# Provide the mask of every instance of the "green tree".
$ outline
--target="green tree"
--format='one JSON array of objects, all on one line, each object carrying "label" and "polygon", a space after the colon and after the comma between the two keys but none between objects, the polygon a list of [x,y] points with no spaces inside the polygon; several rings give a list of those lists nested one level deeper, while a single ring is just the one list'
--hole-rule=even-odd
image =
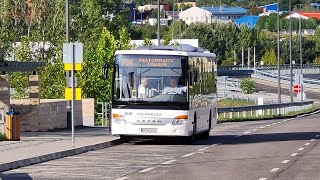
[{"label": "green tree", "polygon": [[245,94],[250,94],[256,91],[256,86],[255,82],[251,79],[249,78],[245,78],[247,79],[242,79],[240,82],[240,87]]},{"label": "green tree", "polygon": [[146,38],[143,40],[143,44],[141,45],[148,46],[152,46],[153,44],[151,40],[147,38]]},{"label": "green tree", "polygon": [[111,83],[110,76],[112,73],[110,70],[108,78],[110,79],[104,80],[101,78],[103,65],[106,63],[110,65],[114,62],[114,53],[117,48],[117,44],[114,37],[111,33],[107,28],[103,28],[100,39],[99,39],[97,48],[91,45],[85,48],[85,59],[83,65],[83,70],[81,73],[81,80],[80,84],[83,89],[83,96],[87,98],[94,98],[98,101],[106,102],[110,101],[111,95],[110,91],[111,89]]},{"label": "green tree", "polygon": [[262,57],[262,59],[261,59],[265,65],[276,65],[277,63],[277,59],[276,54],[274,50],[275,49],[269,49]]},{"label": "green tree", "polygon": [[314,62],[312,63],[316,64],[320,64],[320,57],[318,55],[314,60]]},{"label": "green tree", "polygon": [[119,34],[118,47],[118,49],[123,50],[128,50],[134,48],[132,47],[134,46],[130,45],[130,41],[131,41],[130,35],[128,31],[124,26],[121,30],[120,28]]}]

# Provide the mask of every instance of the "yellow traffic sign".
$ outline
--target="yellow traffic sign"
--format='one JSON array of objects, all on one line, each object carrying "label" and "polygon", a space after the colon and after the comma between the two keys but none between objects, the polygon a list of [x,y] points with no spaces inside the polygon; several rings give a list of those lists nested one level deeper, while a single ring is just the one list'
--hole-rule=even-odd
[{"label": "yellow traffic sign", "polygon": [[[82,89],[80,88],[75,88],[75,93],[74,91],[75,95],[75,100],[81,100],[82,98]],[[72,100],[72,88],[65,88],[65,99],[68,100]]]},{"label": "yellow traffic sign", "polygon": [[[75,63],[74,65],[74,69],[75,71],[79,71],[82,70],[82,63]],[[68,71],[69,69],[71,72],[72,68],[72,64],[70,63],[65,63],[64,66],[64,70]]]}]

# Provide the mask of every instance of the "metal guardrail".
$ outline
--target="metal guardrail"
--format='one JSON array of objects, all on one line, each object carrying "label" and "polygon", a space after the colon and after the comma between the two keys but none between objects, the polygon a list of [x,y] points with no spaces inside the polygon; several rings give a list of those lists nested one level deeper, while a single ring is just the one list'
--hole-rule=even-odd
[{"label": "metal guardrail", "polygon": [[106,127],[104,126],[109,126],[110,123],[107,122],[111,119],[109,118],[110,116],[110,103],[106,102],[97,102],[97,105],[100,106],[101,106],[101,112],[98,112],[96,113],[97,115],[102,117],[102,122],[101,126]]},{"label": "metal guardrail", "polygon": [[[285,103],[275,104],[257,105],[253,106],[233,107],[228,107],[218,108],[217,113],[217,117],[219,117],[219,114],[223,114],[223,118],[227,118],[232,119],[232,118],[236,117],[238,118],[242,117],[245,118],[249,116],[250,117],[254,117],[254,115],[257,117],[261,116],[270,115],[282,115],[286,114],[290,112],[294,112],[303,110],[308,109],[312,107],[314,103],[314,101],[308,101],[304,102],[299,102]],[[229,114],[228,117],[227,117],[227,113]]]},{"label": "metal guardrail", "polygon": [[[278,78],[278,75],[276,74],[271,73],[258,70],[255,70],[253,75],[252,73],[252,77],[255,78],[262,79],[266,80],[267,79],[276,82]],[[305,78],[303,79],[304,85],[305,87],[314,88],[320,88],[320,80],[318,80]],[[290,84],[290,77],[281,75],[280,77],[281,83]],[[293,77],[293,81],[294,83],[294,79]]]},{"label": "metal guardrail", "polygon": [[[278,66],[276,65],[254,65],[256,66],[250,65],[248,68],[248,65],[230,65],[228,66],[218,66],[218,70],[246,70],[250,69],[263,70],[277,70],[278,68]],[[303,64],[302,67],[302,69],[318,69],[320,68],[320,64]],[[289,69],[290,69],[290,65],[288,64],[284,64],[286,65],[280,65],[280,69],[284,70]],[[293,67],[293,69],[300,69],[300,64],[294,64]]]}]

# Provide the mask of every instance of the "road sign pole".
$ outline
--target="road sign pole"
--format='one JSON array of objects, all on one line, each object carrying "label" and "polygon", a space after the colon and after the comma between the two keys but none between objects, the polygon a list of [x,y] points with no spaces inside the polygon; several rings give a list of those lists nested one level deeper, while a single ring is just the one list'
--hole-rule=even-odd
[{"label": "road sign pole", "polygon": [[70,96],[72,96],[71,105],[71,113],[72,129],[72,144],[73,146],[75,142],[74,127],[74,98],[75,100],[74,95],[75,97],[74,88],[74,73],[75,57],[75,46],[73,43],[72,47],[73,55],[72,59],[72,63],[71,78],[72,79],[71,82],[72,95]]}]

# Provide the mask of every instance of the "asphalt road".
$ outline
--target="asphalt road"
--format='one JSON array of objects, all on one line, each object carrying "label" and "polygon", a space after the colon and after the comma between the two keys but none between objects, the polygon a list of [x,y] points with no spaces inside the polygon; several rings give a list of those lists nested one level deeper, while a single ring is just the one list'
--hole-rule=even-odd
[{"label": "asphalt road", "polygon": [[47,162],[1,173],[0,176],[3,179],[116,179],[120,180],[127,179],[171,179],[186,180],[190,179],[247,180],[284,179],[320,179],[320,143],[320,114],[315,115],[290,119],[229,123],[219,124],[212,132],[209,140],[198,140],[192,145],[176,145],[177,142],[139,141],[128,144],[124,144],[101,150]]}]

